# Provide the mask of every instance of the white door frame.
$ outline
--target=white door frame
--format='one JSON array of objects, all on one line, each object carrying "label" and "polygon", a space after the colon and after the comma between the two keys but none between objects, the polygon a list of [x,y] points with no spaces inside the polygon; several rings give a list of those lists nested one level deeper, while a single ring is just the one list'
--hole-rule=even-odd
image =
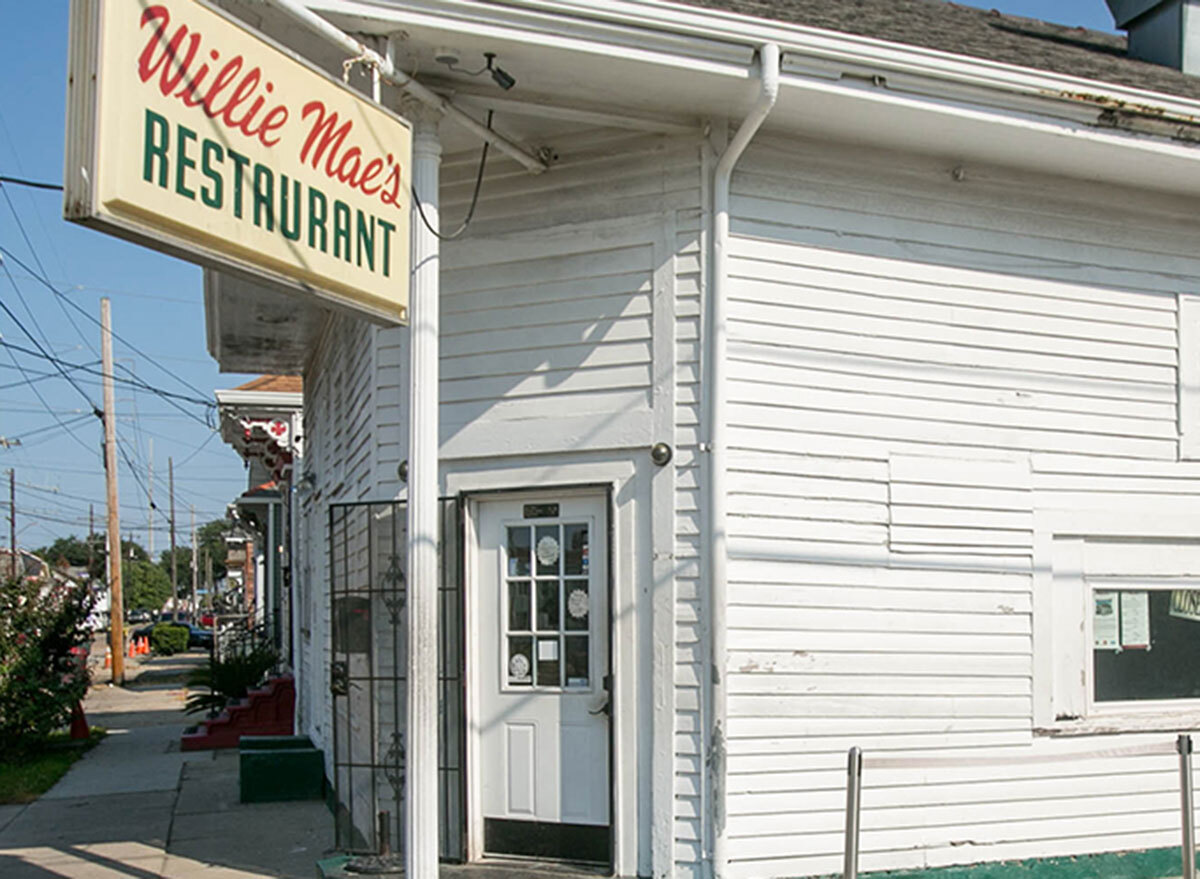
[{"label": "white door frame", "polygon": [[478,627],[477,610],[469,599],[477,584],[478,554],[477,501],[544,494],[605,493],[610,587],[609,663],[612,677],[610,732],[610,814],[612,838],[612,872],[619,876],[638,876],[639,806],[638,801],[639,767],[644,776],[649,771],[649,755],[638,755],[637,681],[649,681],[651,657],[639,648],[637,598],[638,586],[644,576],[640,560],[649,547],[641,547],[634,509],[638,502],[627,499],[627,490],[639,472],[633,461],[627,460],[557,463],[553,466],[515,466],[511,469],[455,472],[445,476],[445,494],[464,498],[464,575],[465,687],[466,760],[465,771],[466,840],[465,855],[469,862],[483,858],[482,790],[478,773],[474,771],[480,760],[478,693],[482,684],[477,644],[470,634]]}]

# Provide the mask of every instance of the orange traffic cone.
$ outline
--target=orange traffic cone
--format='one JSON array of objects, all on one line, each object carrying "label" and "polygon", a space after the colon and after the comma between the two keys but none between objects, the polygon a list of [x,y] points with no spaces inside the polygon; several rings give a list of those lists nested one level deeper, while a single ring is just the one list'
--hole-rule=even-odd
[{"label": "orange traffic cone", "polygon": [[105,651],[104,668],[107,669],[111,668],[112,659],[112,655],[111,646],[106,645]]},{"label": "orange traffic cone", "polygon": [[151,652],[148,635],[142,638],[142,653],[145,655],[149,655]]},{"label": "orange traffic cone", "polygon": [[128,658],[134,658],[136,654],[135,639],[131,639],[129,644],[128,651]]}]

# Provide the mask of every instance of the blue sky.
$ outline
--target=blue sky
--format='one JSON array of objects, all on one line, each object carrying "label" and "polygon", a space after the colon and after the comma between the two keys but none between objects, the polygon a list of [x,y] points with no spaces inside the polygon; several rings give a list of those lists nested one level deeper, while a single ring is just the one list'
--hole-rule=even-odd
[{"label": "blue sky", "polygon": [[[250,376],[219,374],[205,347],[200,271],[192,265],[62,221],[60,194],[9,185],[0,187],[0,246],[10,253],[0,271],[0,299],[38,342],[68,363],[95,365],[99,359],[99,330],[88,317],[98,318],[100,296],[109,295],[112,305],[118,364],[149,385],[184,396],[211,399],[213,388],[236,386]],[[89,500],[94,503],[98,523],[102,523],[104,490],[99,421],[87,413],[102,401],[97,376],[77,371],[78,390],[61,377],[41,378],[54,367],[22,350],[36,347],[17,323],[0,309],[0,438],[21,440],[20,446],[0,447],[0,513],[7,514],[7,469],[16,471],[18,544],[37,548],[63,534],[86,534]],[[147,497],[153,444],[154,497],[163,515],[167,508],[166,476],[169,457],[176,465],[177,522],[186,531],[192,506],[200,524],[222,514],[227,503],[246,487],[241,460],[207,427],[205,407],[188,401],[175,408],[155,394],[126,385],[118,391],[119,437],[129,461],[121,461],[122,533],[147,544]],[[30,3],[4,0],[5,23],[0,36],[0,174],[56,183],[62,178],[67,0]],[[981,4],[1004,12],[1111,30],[1111,19],[1103,0],[1011,0]],[[154,536],[155,552],[168,545],[165,529]],[[63,296],[54,294],[34,276],[46,277]],[[0,544],[8,545],[8,529],[5,514]]]}]

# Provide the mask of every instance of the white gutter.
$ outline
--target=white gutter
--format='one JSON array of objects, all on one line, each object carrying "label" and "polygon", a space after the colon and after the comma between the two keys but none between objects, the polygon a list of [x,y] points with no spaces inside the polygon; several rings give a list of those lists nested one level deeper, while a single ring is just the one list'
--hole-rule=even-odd
[{"label": "white gutter", "polygon": [[832,71],[813,71],[814,79],[837,79],[844,67],[992,91],[999,107],[1006,96],[1072,103],[1080,95],[1150,107],[1172,115],[1200,117],[1200,100],[988,59],[962,56],[949,49],[933,49],[709,8],[684,6],[669,0],[509,0],[481,5],[477,0],[390,0],[386,6],[379,0],[307,0],[312,5],[341,15],[362,16],[465,34],[476,34],[580,51],[585,45],[606,46],[627,59],[636,53],[646,60],[686,59],[689,64],[709,66],[710,70],[734,64],[730,55],[742,46],[777,42],[785,53],[817,64],[830,63]]},{"label": "white gutter", "polygon": [[382,79],[402,89],[417,99],[439,111],[513,159],[533,173],[546,171],[547,163],[527,148],[498,134],[477,121],[452,103],[394,67],[391,61],[347,34],[309,9],[299,0],[264,0],[270,5],[344,50],[353,58],[361,60],[376,70]]},{"label": "white gutter", "polygon": [[708,398],[707,403],[709,456],[708,541],[710,579],[712,724],[709,746],[710,798],[713,820],[712,870],[716,879],[724,878],[728,864],[725,821],[727,684],[725,679],[727,652],[727,565],[728,561],[726,475],[726,435],[728,308],[728,255],[730,184],[734,167],[776,103],[780,82],[780,49],[776,43],[766,43],[757,50],[762,85],[759,98],[718,161],[714,174],[712,250],[712,274],[710,284],[710,329]]}]

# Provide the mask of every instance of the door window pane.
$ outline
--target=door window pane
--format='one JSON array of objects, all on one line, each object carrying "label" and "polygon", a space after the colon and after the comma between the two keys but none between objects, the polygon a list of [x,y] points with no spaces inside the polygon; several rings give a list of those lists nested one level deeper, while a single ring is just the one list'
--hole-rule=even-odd
[{"label": "door window pane", "polygon": [[537,630],[542,631],[556,631],[559,627],[559,595],[560,581],[556,579],[537,581]]},{"label": "door window pane", "polygon": [[531,585],[529,581],[513,581],[508,584],[509,594],[509,630],[528,631],[532,628],[531,597],[530,591]]},{"label": "door window pane", "polygon": [[559,638],[556,636],[551,638],[539,638],[537,644],[537,676],[536,683],[540,686],[559,686],[561,681],[560,670],[561,663]]},{"label": "door window pane", "polygon": [[559,573],[562,550],[558,525],[541,525],[536,528],[535,554],[537,562],[537,572],[539,576],[546,575],[555,575]]},{"label": "door window pane", "polygon": [[588,588],[588,581],[584,579],[566,579],[564,583],[564,588],[566,611],[564,619],[564,629],[570,631],[585,631],[589,629],[590,607],[590,600]]},{"label": "door window pane", "polygon": [[579,523],[563,525],[563,538],[564,574],[568,576],[587,575],[589,563],[588,528],[587,524]]},{"label": "door window pane", "polygon": [[589,685],[589,638],[585,635],[565,636],[565,667],[566,687],[585,687]]},{"label": "door window pane", "polygon": [[508,527],[508,569],[507,574],[511,577],[529,576],[531,564],[530,560],[531,556],[530,528],[523,526]]},{"label": "door window pane", "polygon": [[528,636],[514,636],[509,638],[509,644],[507,668],[508,683],[512,685],[529,685],[533,684],[532,638]]}]

